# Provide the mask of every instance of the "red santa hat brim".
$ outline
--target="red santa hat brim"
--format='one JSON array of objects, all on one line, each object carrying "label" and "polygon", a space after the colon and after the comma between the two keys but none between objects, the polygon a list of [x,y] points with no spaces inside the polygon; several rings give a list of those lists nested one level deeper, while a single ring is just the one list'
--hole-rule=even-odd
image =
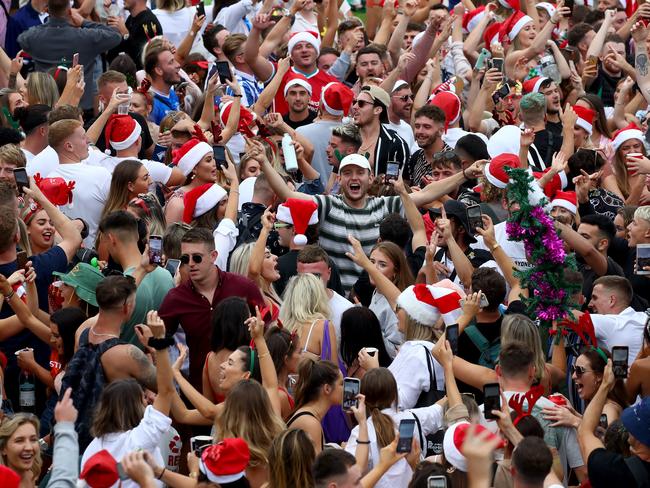
[{"label": "red santa hat brim", "polygon": [[211,482],[219,484],[225,484],[232,483],[244,477],[246,468],[250,460],[250,451],[246,442],[239,438],[227,438],[216,444],[207,447],[203,452],[199,461],[200,470],[206,475]]},{"label": "red santa hat brim", "polygon": [[577,211],[577,208],[575,204],[569,201],[564,199],[557,198],[552,201],[551,206],[552,207],[560,207],[565,209],[571,213],[571,214],[576,215]]},{"label": "red santa hat brim", "polygon": [[128,137],[121,141],[115,141],[111,139],[110,144],[116,151],[128,149],[137,141],[141,134],[142,130],[141,126],[136,121],[132,130]]},{"label": "red santa hat brim", "polygon": [[184,197],[184,206],[183,221],[190,224],[192,220],[205,214],[217,206],[221,200],[227,196],[227,192],[219,185],[215,183],[210,183],[196,188],[186,193]]},{"label": "red santa hat brim", "polygon": [[[443,440],[443,450],[445,458],[449,463],[457,469],[464,472],[468,471],[467,461],[462,451],[463,444],[467,435],[473,425],[466,421],[460,421],[450,426],[445,432]],[[475,431],[474,434],[478,435],[487,430],[485,426],[479,424],[474,426]],[[502,448],[506,445],[502,438],[497,448]],[[493,433],[489,433],[489,440],[499,437]]]},{"label": "red santa hat brim", "polygon": [[519,17],[509,28],[507,32],[508,37],[512,42],[524,27],[527,23],[533,22],[533,19],[529,16],[524,14]]},{"label": "red santa hat brim", "polygon": [[576,121],[575,125],[582,128],[583,129],[590,135],[592,134],[593,128],[592,124],[585,120],[579,117],[578,117]]},{"label": "red santa hat brim", "polygon": [[404,290],[397,299],[397,303],[409,316],[420,324],[430,327],[434,326],[440,317],[442,317],[445,325],[455,324],[462,311],[459,302],[461,297],[456,291],[446,288],[422,284],[411,286]]},{"label": "red santa hat brim", "polygon": [[627,129],[628,128],[621,130],[617,133],[612,141],[612,146],[615,151],[624,143],[630,140],[635,139],[642,141],[644,140],[644,135],[642,131],[637,128],[633,128]]},{"label": "red santa hat brim", "polygon": [[201,160],[205,155],[212,152],[212,147],[205,142],[199,141],[192,146],[179,160],[177,164],[178,168],[186,177]]}]

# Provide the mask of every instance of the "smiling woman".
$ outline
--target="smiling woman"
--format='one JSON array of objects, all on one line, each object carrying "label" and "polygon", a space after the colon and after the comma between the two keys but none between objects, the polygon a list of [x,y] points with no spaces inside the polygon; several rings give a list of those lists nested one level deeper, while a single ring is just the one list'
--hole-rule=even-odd
[{"label": "smiling woman", "polygon": [[21,487],[30,488],[35,486],[40,474],[42,464],[38,434],[39,428],[39,421],[35,415],[20,413],[4,420],[0,427],[0,463],[12,469],[21,476]]}]

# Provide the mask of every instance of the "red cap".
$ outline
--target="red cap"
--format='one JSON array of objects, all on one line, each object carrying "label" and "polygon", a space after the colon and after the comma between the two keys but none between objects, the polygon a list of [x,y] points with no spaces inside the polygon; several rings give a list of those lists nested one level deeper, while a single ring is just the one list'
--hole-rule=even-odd
[{"label": "red cap", "polygon": [[232,483],[244,477],[246,468],[250,459],[250,451],[246,442],[240,438],[226,438],[220,442],[206,448],[201,455],[200,464],[200,469],[208,478],[211,482],[221,484]]},{"label": "red cap", "polygon": [[509,181],[509,177],[504,169],[508,167],[513,168],[519,168],[520,164],[519,156],[514,154],[504,153],[494,158],[486,165],[484,170],[486,178],[490,183],[498,188],[502,189],[506,188]]},{"label": "red cap", "polygon": [[442,109],[445,114],[446,121],[445,124],[445,132],[449,126],[454,124],[459,120],[461,113],[461,102],[458,96],[450,91],[441,91],[434,96],[430,101],[429,104],[436,106]]},{"label": "red cap", "polygon": [[321,96],[321,108],[331,115],[337,116],[348,115],[355,94],[346,86],[338,82],[330,82],[322,89]]},{"label": "red cap", "polygon": [[549,79],[549,78],[541,76],[537,76],[525,81],[522,86],[524,94],[533,93],[538,93],[540,89],[543,82]]},{"label": "red cap", "polygon": [[112,114],[107,123],[105,129],[105,140],[107,149],[111,146],[116,150],[123,150],[132,146],[137,140],[141,133],[141,126],[129,115]]}]

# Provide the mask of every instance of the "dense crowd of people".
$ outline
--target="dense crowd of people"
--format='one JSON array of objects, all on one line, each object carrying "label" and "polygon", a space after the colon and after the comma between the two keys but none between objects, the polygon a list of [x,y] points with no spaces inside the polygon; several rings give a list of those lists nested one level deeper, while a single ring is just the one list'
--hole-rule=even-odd
[{"label": "dense crowd of people", "polygon": [[227,0],[211,3],[181,0],[0,0],[0,487],[138,487],[324,488],[377,487],[439,488],[648,487],[650,479],[650,4],[629,0],[572,1],[478,0]]}]

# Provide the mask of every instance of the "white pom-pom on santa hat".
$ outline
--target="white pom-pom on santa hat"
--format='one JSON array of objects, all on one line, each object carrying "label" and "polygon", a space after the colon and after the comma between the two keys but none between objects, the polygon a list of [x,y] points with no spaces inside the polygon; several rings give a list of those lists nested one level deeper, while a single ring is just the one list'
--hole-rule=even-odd
[{"label": "white pom-pom on santa hat", "polygon": [[276,217],[279,221],[291,224],[294,226],[295,235],[293,239],[294,244],[301,246],[308,243],[305,233],[308,226],[318,223],[318,206],[314,201],[291,198],[286,200],[284,204],[279,205]]},{"label": "white pom-pom on santa hat", "polygon": [[140,125],[128,114],[112,114],[105,127],[105,139],[107,151],[110,153],[109,146],[118,151],[127,149],[137,142],[142,130]]},{"label": "white pom-pom on santa hat", "polygon": [[227,192],[222,187],[215,183],[207,183],[191,190],[184,195],[184,201],[183,222],[190,224],[192,220],[201,216],[216,207],[223,198],[227,196]]},{"label": "white pom-pom on santa hat", "polygon": [[458,318],[462,312],[460,305],[460,296],[456,291],[446,288],[431,285],[417,284],[407,288],[401,293],[397,299],[397,303],[409,316],[420,324],[425,326],[432,327],[438,320],[441,316],[446,325],[457,323]]}]

